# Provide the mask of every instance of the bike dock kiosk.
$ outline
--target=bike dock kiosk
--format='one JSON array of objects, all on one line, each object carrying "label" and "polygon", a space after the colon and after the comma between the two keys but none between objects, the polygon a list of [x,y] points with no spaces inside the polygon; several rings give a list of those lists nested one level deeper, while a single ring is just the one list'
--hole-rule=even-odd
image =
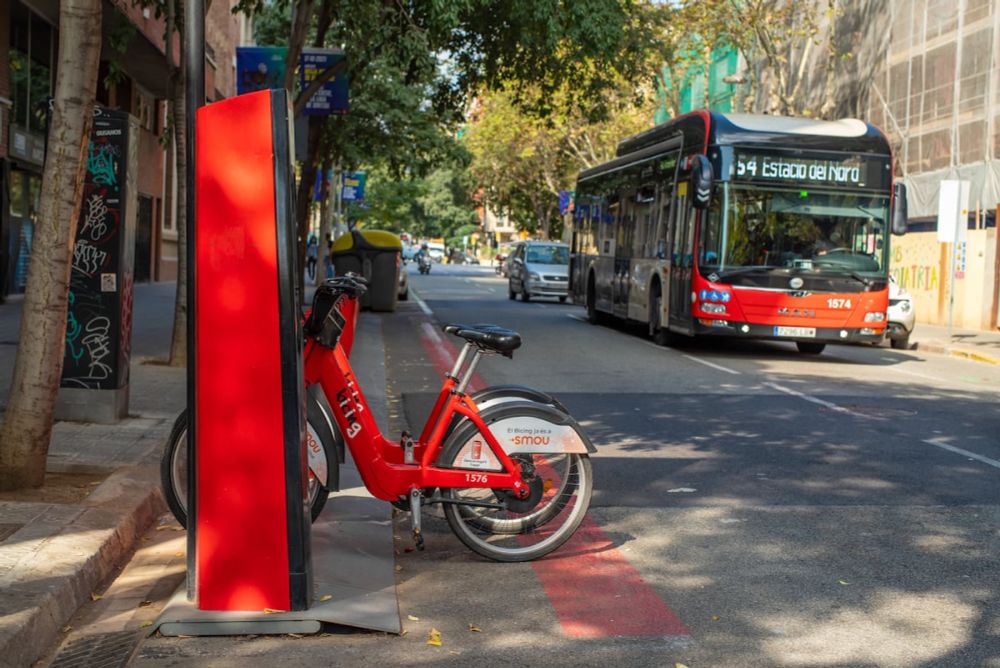
[{"label": "bike dock kiosk", "polygon": [[[266,90],[230,98],[198,109],[195,129],[196,223],[187,236],[193,248],[194,301],[188,305],[195,329],[187,350],[194,359],[194,400],[189,392],[189,491],[188,584],[171,601],[153,628],[166,635],[204,635],[314,633],[326,622],[399,633],[401,629],[395,594],[394,556],[389,506],[368,496],[360,482],[331,501],[332,506],[311,526],[306,497],[305,394],[302,365],[301,297],[296,294],[297,260],[291,151],[291,109],[285,90]],[[369,365],[384,373],[381,363]]]}]

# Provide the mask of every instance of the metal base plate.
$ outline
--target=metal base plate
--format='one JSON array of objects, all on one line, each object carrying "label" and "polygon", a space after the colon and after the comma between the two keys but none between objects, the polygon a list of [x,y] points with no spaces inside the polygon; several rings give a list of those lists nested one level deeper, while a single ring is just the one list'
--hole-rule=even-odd
[{"label": "metal base plate", "polygon": [[333,494],[322,514],[312,526],[312,560],[314,591],[312,607],[304,611],[273,613],[258,611],[215,611],[199,610],[194,602],[187,600],[185,586],[178,590],[150,630],[169,636],[189,635],[194,636],[269,634],[317,634],[326,623],[400,634],[401,626],[395,588],[394,556],[391,506],[370,496],[362,485],[355,469],[349,463],[341,469],[341,484],[352,487]]}]

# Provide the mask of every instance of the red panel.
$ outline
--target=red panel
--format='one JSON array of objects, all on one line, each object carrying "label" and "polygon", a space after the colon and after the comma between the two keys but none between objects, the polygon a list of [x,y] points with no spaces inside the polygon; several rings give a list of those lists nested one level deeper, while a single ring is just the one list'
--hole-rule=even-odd
[{"label": "red panel", "polygon": [[197,447],[197,587],[199,608],[209,610],[289,610],[288,547],[283,448],[275,194],[270,91],[263,91],[220,101],[197,111],[196,341]]}]

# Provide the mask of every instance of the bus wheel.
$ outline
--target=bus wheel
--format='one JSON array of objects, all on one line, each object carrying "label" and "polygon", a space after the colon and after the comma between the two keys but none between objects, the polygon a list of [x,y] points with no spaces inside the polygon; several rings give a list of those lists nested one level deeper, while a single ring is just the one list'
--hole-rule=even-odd
[{"label": "bus wheel", "polygon": [[798,349],[801,353],[815,355],[822,353],[826,346],[826,343],[812,342],[796,342]]},{"label": "bus wheel", "polygon": [[653,289],[651,302],[649,322],[649,334],[654,343],[659,346],[665,346],[669,345],[671,338],[669,330],[661,326],[660,316],[662,307],[662,298],[661,289],[658,282]]},{"label": "bus wheel", "polygon": [[600,320],[600,315],[596,308],[596,292],[593,275],[591,276],[588,282],[586,304],[587,320],[592,324],[599,324]]}]

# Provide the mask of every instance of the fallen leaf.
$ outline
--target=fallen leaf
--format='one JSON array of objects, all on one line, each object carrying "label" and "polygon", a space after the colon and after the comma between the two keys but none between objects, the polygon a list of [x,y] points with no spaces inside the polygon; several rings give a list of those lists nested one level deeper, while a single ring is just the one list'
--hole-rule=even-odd
[{"label": "fallen leaf", "polygon": [[720,616],[716,615],[713,615],[712,618],[713,621],[718,621],[720,620]]},{"label": "fallen leaf", "polygon": [[481,628],[478,627],[470,623],[468,626],[470,632],[482,632]]},{"label": "fallen leaf", "polygon": [[304,636],[303,634],[295,633],[289,633],[288,636],[294,638],[303,638]]},{"label": "fallen leaf", "polygon": [[270,614],[281,613],[286,612],[286,611],[278,609],[264,608],[263,611],[264,614]]},{"label": "fallen leaf", "polygon": [[406,635],[408,634],[408,630],[405,629],[401,631],[400,634],[401,637]]},{"label": "fallen leaf", "polygon": [[842,585],[843,586],[848,586],[851,584],[847,581],[843,580],[838,580],[838,584]]},{"label": "fallen leaf", "polygon": [[395,572],[397,572],[397,573],[402,571],[402,566],[398,565],[397,564],[394,568]]},{"label": "fallen leaf", "polygon": [[405,553],[409,553],[413,552],[415,548],[411,546],[407,547],[405,547],[404,550]]},{"label": "fallen leaf", "polygon": [[322,602],[328,601],[332,599],[332,595],[323,595],[318,598]]},{"label": "fallen leaf", "polygon": [[685,664],[679,663],[675,663],[675,668],[688,668]]},{"label": "fallen leaf", "polygon": [[427,642],[428,645],[438,646],[442,646],[441,634],[437,629],[433,628],[429,632]]},{"label": "fallen leaf", "polygon": [[142,600],[138,605],[138,607],[147,607],[153,604],[151,600]]},{"label": "fallen leaf", "polygon": [[408,619],[411,621],[419,621],[419,617],[414,616],[412,615],[408,615]]},{"label": "fallen leaf", "polygon": [[90,596],[92,601],[98,601],[102,599],[102,596],[94,593],[90,593],[92,594]]},{"label": "fallen leaf", "polygon": [[183,551],[179,551],[174,553],[174,556],[180,558],[178,557],[183,557],[185,556],[185,552]]},{"label": "fallen leaf", "polygon": [[140,624],[140,628],[145,628],[153,625],[153,621],[145,621]]},{"label": "fallen leaf", "polygon": [[72,626],[66,625],[68,626],[64,626],[61,630],[61,632],[66,633],[70,632],[73,628]]}]

